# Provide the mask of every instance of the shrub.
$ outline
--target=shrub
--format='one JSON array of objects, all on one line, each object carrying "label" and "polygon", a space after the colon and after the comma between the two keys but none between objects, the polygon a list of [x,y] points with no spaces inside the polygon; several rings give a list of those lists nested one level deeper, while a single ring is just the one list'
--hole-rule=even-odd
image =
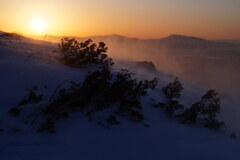
[{"label": "shrub", "polygon": [[216,114],[219,113],[220,113],[220,97],[219,97],[217,92],[216,91],[211,89],[212,90],[207,91],[207,93],[202,96],[201,101],[198,102],[192,105],[190,108],[185,110],[185,112],[177,116],[180,117],[184,120],[181,121],[184,123],[196,123],[198,119],[199,120],[203,120],[204,122],[204,126],[208,128],[215,129],[217,129],[224,126],[224,122],[223,121],[219,122],[216,118]]},{"label": "shrub", "polygon": [[[37,132],[46,132],[52,133],[56,131],[54,126],[57,121],[68,118],[72,112],[83,112],[88,120],[93,120],[96,112],[101,111],[107,110],[113,112],[107,117],[100,117],[110,124],[114,125],[121,123],[117,120],[117,116],[124,117],[132,121],[139,122],[144,121],[144,115],[140,112],[142,108],[141,103],[141,97],[147,94],[147,90],[155,88],[157,84],[158,79],[138,81],[131,76],[134,74],[125,69],[123,69],[119,72],[112,74],[108,68],[104,68],[101,70],[95,71],[86,76],[85,80],[81,83],[77,83],[72,81],[70,83],[70,87],[56,90],[52,96],[47,104],[39,106],[31,115],[35,116],[31,124],[36,122],[40,124]],[[39,123],[39,119],[35,118],[38,116],[44,117],[43,123]]]},{"label": "shrub", "polygon": [[28,89],[28,94],[20,101],[19,106],[22,105],[31,104],[35,104],[41,101],[42,100],[42,96],[44,95],[35,95],[37,94],[33,91],[36,91],[32,88],[33,89]]},{"label": "shrub", "polygon": [[17,107],[14,107],[9,110],[9,113],[14,116],[20,116],[22,109],[20,107],[23,105],[31,104],[35,104],[39,103],[42,99],[43,95],[38,95],[34,92],[38,90],[38,87],[37,86],[33,86],[33,87],[27,90],[28,92],[26,96],[20,101]]},{"label": "shrub", "polygon": [[153,106],[157,108],[161,108],[164,109],[165,113],[170,117],[171,117],[175,114],[175,110],[184,109],[184,107],[181,103],[180,105],[179,102],[175,100],[170,100],[166,103],[160,103],[153,105]]},{"label": "shrub", "polygon": [[180,105],[179,102],[175,100],[170,100],[167,104],[164,109],[166,114],[170,116],[171,117],[175,114],[175,110],[184,109],[184,107],[181,103]]},{"label": "shrub", "polygon": [[167,86],[163,87],[162,90],[164,94],[168,99],[168,102],[166,103],[159,103],[154,105],[154,107],[161,108],[163,108],[166,114],[171,117],[175,114],[175,110],[182,109],[184,109],[184,106],[177,101],[175,100],[171,100],[174,98],[179,98],[181,96],[181,92],[183,89],[182,85],[179,81],[177,77],[174,81],[175,82],[170,82]]},{"label": "shrub", "polygon": [[181,92],[183,89],[182,85],[179,81],[177,77],[174,81],[175,82],[170,82],[167,86],[163,87],[162,90],[165,96],[169,99],[175,98],[179,98],[181,96]]},{"label": "shrub", "polygon": [[194,103],[190,108],[184,109],[186,110],[182,113],[183,114],[177,115],[177,117],[181,117],[182,119],[182,121],[180,122],[185,123],[196,123],[201,110],[201,104],[200,102],[196,102],[198,103]]},{"label": "shrub", "polygon": [[105,67],[108,67],[113,65],[114,64],[111,58],[108,58],[107,54],[106,53],[108,49],[105,43],[100,41],[98,45],[96,45],[91,39],[84,41],[86,42],[78,42],[76,39],[72,38],[66,38],[68,37],[61,39],[61,42],[59,43],[59,47],[61,51],[60,55],[60,59],[64,64],[75,67],[80,67],[87,64],[99,64]]},{"label": "shrub", "polygon": [[202,96],[202,109],[201,114],[205,115],[204,121],[206,122],[205,127],[210,128],[217,129],[223,126],[224,126],[224,122],[219,122],[216,118],[216,114],[219,113],[220,113],[221,106],[220,105],[220,99],[221,99],[218,94],[215,90],[209,90],[206,94]]},{"label": "shrub", "polygon": [[210,121],[214,120],[216,116],[216,113],[220,113],[220,97],[219,97],[217,92],[214,90],[209,90],[204,96],[203,94],[201,101],[202,109],[201,113],[206,115],[206,119],[208,119]]}]

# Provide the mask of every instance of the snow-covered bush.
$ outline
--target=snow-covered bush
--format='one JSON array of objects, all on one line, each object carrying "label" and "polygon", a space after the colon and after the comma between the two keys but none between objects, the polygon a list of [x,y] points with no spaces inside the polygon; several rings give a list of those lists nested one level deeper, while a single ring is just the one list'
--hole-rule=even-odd
[{"label": "snow-covered bush", "polygon": [[175,100],[171,100],[165,105],[164,109],[166,114],[170,116],[171,117],[175,114],[175,110],[184,109],[184,107],[181,103],[180,105],[179,102]]},{"label": "snow-covered bush", "polygon": [[36,108],[31,115],[36,115],[34,116],[27,116],[34,119],[28,120],[39,125],[37,132],[42,132],[46,131],[51,133],[55,133],[55,123],[56,121],[65,119],[69,117],[71,113],[76,112],[82,112],[88,120],[95,120],[95,114],[100,111],[107,111],[109,115],[110,110],[110,116],[101,115],[101,119],[105,122],[101,122],[101,124],[107,123],[113,125],[120,124],[116,117],[124,117],[131,121],[140,122],[144,122],[144,115],[140,112],[142,108],[141,103],[141,97],[147,94],[147,89],[153,89],[156,87],[158,79],[138,81],[131,76],[134,74],[123,68],[120,72],[115,73],[111,73],[109,69],[105,68],[104,69],[95,71],[86,76],[85,80],[81,83],[77,83],[72,81],[71,80],[69,88],[64,88],[60,89],[53,93],[55,93],[45,105],[42,105]]},{"label": "snow-covered bush", "polygon": [[34,86],[30,89],[28,89],[28,94],[20,101],[19,106],[22,105],[31,104],[35,104],[41,101],[42,100],[42,96],[44,95],[38,95],[34,92],[38,90],[38,87],[36,86]]},{"label": "snow-covered bush", "polygon": [[217,129],[223,126],[224,126],[224,122],[219,122],[216,118],[216,114],[219,113],[220,113],[221,106],[220,103],[220,99],[221,99],[218,94],[215,90],[209,90],[206,94],[202,96],[202,100],[201,101],[202,105],[202,109],[201,114],[205,115],[204,120],[206,122],[205,127]]},{"label": "snow-covered bush", "polygon": [[175,82],[170,82],[167,86],[163,87],[162,90],[165,96],[167,97],[168,101],[167,103],[160,103],[153,105],[153,106],[157,108],[161,108],[164,109],[165,113],[169,116],[171,117],[175,115],[175,110],[184,109],[184,106],[177,101],[178,100],[173,100],[173,98],[179,98],[181,96],[181,92],[183,89],[182,85],[179,81],[177,77],[174,81]]},{"label": "snow-covered bush", "polygon": [[189,108],[185,110],[185,112],[177,116],[182,118],[182,122],[185,123],[195,123],[198,121],[196,120],[201,120],[204,122],[204,126],[208,128],[217,129],[224,126],[224,122],[223,121],[219,122],[216,118],[216,114],[219,113],[220,113],[220,98],[217,92],[216,91],[211,89],[212,90],[207,91],[207,93],[202,96],[201,101],[195,103]]},{"label": "snow-covered bush", "polygon": [[20,101],[17,107],[14,107],[9,110],[9,113],[15,116],[19,116],[21,112],[22,109],[21,106],[29,104],[36,104],[42,100],[42,96],[44,95],[39,94],[41,95],[38,95],[34,92],[38,90],[38,87],[37,86],[33,86],[33,87],[27,90],[28,92],[26,96]]},{"label": "snow-covered bush", "polygon": [[183,89],[182,85],[179,81],[177,77],[174,81],[175,82],[170,82],[167,86],[163,87],[162,90],[165,95],[168,99],[177,98],[179,98],[181,96],[181,92]]},{"label": "snow-covered bush", "polygon": [[82,84],[75,83],[75,81],[69,89],[63,90],[55,95],[55,99],[45,106],[43,110],[45,114],[50,116],[51,118],[58,119],[66,118],[70,112],[83,110],[87,111],[86,117],[90,120],[92,120],[95,112],[110,108],[110,107],[117,105],[115,112],[118,115],[125,116],[132,120],[138,121],[142,121],[145,117],[138,112],[141,108],[141,103],[140,101],[141,97],[147,94],[147,88],[155,88],[157,83],[157,79],[150,81],[147,80],[138,82],[137,80],[132,78],[132,73],[127,70],[122,70],[116,74],[112,74],[107,68],[102,70],[93,72],[87,76]]},{"label": "snow-covered bush", "polygon": [[176,116],[182,118],[181,122],[184,123],[196,123],[197,121],[199,113],[200,115],[201,109],[201,102],[197,102],[193,104],[192,105],[190,108],[184,109],[186,110],[182,113]]},{"label": "snow-covered bush", "polygon": [[97,46],[91,39],[84,41],[86,42],[78,42],[76,39],[72,38],[66,38],[68,37],[61,39],[61,42],[59,43],[59,47],[61,51],[60,54],[60,59],[64,64],[75,67],[80,67],[87,64],[99,64],[105,66],[103,67],[108,67],[113,65],[114,64],[111,58],[108,58],[107,54],[106,53],[108,49],[108,48],[104,42],[100,42]]},{"label": "snow-covered bush", "polygon": [[160,103],[162,102],[152,105],[156,108],[160,108],[164,109],[164,112],[170,117],[174,116],[175,115],[175,111],[177,110],[184,109],[184,106],[177,101],[175,100],[170,100],[166,103]]}]

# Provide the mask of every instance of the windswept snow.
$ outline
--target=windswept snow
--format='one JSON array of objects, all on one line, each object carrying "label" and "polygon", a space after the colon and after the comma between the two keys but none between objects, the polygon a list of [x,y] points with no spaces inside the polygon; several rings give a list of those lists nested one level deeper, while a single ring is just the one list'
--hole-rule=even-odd
[{"label": "windswept snow", "polygon": [[[37,133],[31,127],[24,125],[20,119],[8,115],[7,113],[10,108],[16,106],[26,93],[26,89],[34,86],[38,86],[45,99],[52,94],[53,90],[61,83],[66,80],[72,80],[78,82],[82,81],[88,72],[95,69],[93,65],[87,68],[77,69],[68,67],[61,64],[54,58],[56,47],[51,43],[35,43],[19,41],[0,40],[0,52],[0,129],[5,129],[0,134],[0,160],[18,160],[22,159],[43,160],[51,160],[55,159],[62,160],[121,160],[125,159],[148,160],[160,159],[167,160],[206,160],[211,159],[224,160],[228,159],[235,160],[240,160],[240,155],[239,150],[240,144],[240,140],[228,138],[231,132],[239,133],[239,129],[235,125],[227,124],[230,127],[218,131],[214,131],[196,126],[189,126],[178,123],[176,120],[168,118],[162,111],[151,106],[154,103],[163,100],[163,96],[160,89],[175,77],[158,72],[154,73],[139,70],[134,68],[131,62],[121,61],[115,60],[116,64],[112,71],[117,71],[121,68],[127,68],[136,74],[136,78],[141,79],[151,79],[156,76],[160,79],[157,90],[149,91],[149,94],[142,99],[143,107],[143,112],[145,115],[145,123],[151,126],[146,128],[143,124],[131,122],[122,119],[120,125],[107,129],[103,128],[95,123],[89,122],[79,114],[75,113],[68,120],[57,122],[57,131],[55,134]],[[183,81],[184,91],[179,101],[184,105],[189,106],[200,99],[205,90]],[[225,122],[232,122],[230,116],[231,110],[223,109],[221,116]],[[11,131],[15,128],[21,128],[20,132]]]}]

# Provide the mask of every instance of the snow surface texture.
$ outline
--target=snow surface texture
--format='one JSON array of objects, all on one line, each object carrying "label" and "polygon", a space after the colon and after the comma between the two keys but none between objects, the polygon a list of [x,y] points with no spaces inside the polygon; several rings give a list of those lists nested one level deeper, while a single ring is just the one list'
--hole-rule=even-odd
[{"label": "snow surface texture", "polygon": [[[9,40],[0,40],[0,73],[0,127],[6,130],[0,133],[0,160],[19,160],[23,159],[34,160],[51,160],[55,159],[62,160],[113,160],[133,159],[140,160],[152,160],[156,159],[171,160],[206,160],[210,159],[223,160],[229,159],[234,160],[240,160],[240,155],[239,151],[240,145],[240,139],[230,139],[229,134],[234,131],[239,134],[239,128],[230,126],[228,119],[229,115],[222,112],[221,117],[223,117],[229,127],[216,132],[205,128],[200,128],[196,126],[189,126],[178,123],[176,120],[168,118],[161,110],[151,107],[153,103],[152,98],[156,102],[162,101],[163,97],[160,88],[164,86],[175,78],[170,75],[166,75],[162,73],[156,73],[146,72],[135,69],[131,62],[117,61],[113,70],[117,71],[121,68],[130,68],[130,71],[135,72],[138,79],[151,79],[156,76],[160,79],[157,89],[153,91],[149,91],[149,94],[142,99],[143,108],[143,112],[145,116],[145,122],[151,126],[147,128],[140,123],[130,122],[121,118],[121,124],[108,129],[103,128],[95,123],[87,122],[87,120],[76,113],[68,119],[57,124],[57,132],[54,134],[43,133],[39,134],[29,127],[23,124],[19,118],[11,117],[7,113],[10,108],[17,105],[26,93],[26,89],[38,85],[41,91],[46,97],[51,95],[56,86],[66,80],[72,80],[78,82],[82,81],[87,72],[95,68],[76,69],[64,66],[57,61],[51,56],[55,54],[53,51],[56,47],[49,43],[41,44]],[[205,91],[183,81],[184,91],[179,101],[186,106],[190,106],[194,102],[198,101]],[[20,133],[13,132],[14,128],[21,128]],[[232,113],[230,111],[225,113]]]}]

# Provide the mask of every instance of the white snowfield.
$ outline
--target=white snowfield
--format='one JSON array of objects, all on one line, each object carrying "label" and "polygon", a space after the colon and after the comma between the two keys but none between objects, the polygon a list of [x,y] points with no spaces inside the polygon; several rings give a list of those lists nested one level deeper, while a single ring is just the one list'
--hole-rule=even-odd
[{"label": "white snowfield", "polygon": [[[89,122],[81,114],[75,113],[66,120],[57,122],[57,132],[53,134],[43,133],[36,133],[34,126],[25,125],[23,120],[17,117],[10,116],[7,112],[11,108],[17,105],[21,99],[25,96],[27,89],[37,85],[46,100],[57,86],[65,80],[72,80],[77,82],[81,82],[89,71],[94,70],[94,66],[80,69],[70,68],[59,63],[55,58],[57,50],[57,45],[52,43],[38,42],[0,38],[0,129],[4,129],[0,134],[0,160],[240,160],[240,140],[230,138],[229,135],[233,132],[239,135],[239,121],[236,121],[237,110],[226,101],[223,102],[222,109],[219,119],[225,121],[228,128],[222,129],[218,131],[214,131],[201,127],[181,124],[175,119],[168,118],[162,110],[152,107],[153,103],[165,101],[160,89],[175,77],[160,73],[147,73],[138,69],[130,62],[119,61],[115,60],[116,64],[113,68],[113,71],[119,71],[120,68],[129,68],[129,70],[136,73],[136,78],[141,79],[151,79],[156,76],[160,79],[156,90],[149,90],[149,94],[142,99],[143,112],[145,116],[145,123],[151,126],[146,128],[142,123],[131,122],[125,119],[120,119],[122,124],[106,129],[98,125],[94,122]],[[179,101],[186,106],[190,106],[193,103],[199,100],[206,91],[183,81],[184,90]],[[13,132],[17,128],[22,130],[19,132]],[[231,113],[235,113],[234,117]]]}]

